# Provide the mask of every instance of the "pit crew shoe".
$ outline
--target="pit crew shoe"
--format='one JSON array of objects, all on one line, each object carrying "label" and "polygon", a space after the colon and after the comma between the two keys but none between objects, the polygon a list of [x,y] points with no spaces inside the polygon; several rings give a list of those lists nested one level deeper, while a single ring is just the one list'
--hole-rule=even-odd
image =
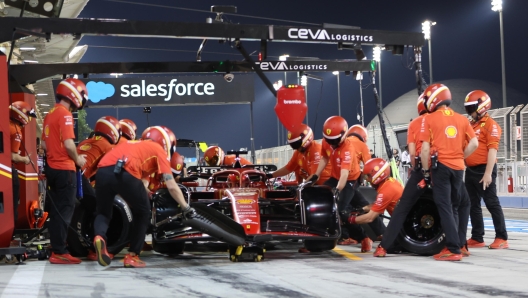
[{"label": "pit crew shoe", "polygon": [[484,242],[480,242],[471,238],[467,240],[467,244],[468,248],[479,248],[484,247],[486,246]]},{"label": "pit crew shoe", "polygon": [[[95,251],[90,250],[86,258],[91,261],[97,261],[97,255]],[[109,252],[110,259],[113,259],[114,257],[114,255],[110,253]]]},{"label": "pit crew shoe", "polygon": [[498,238],[495,238],[494,242],[490,245],[487,247],[490,249],[505,249],[509,248],[509,244],[508,244],[507,240],[502,239]]},{"label": "pit crew shoe", "polygon": [[81,262],[81,260],[77,258],[72,256],[68,253],[64,254],[57,254],[53,252],[49,259],[50,263],[53,264],[80,264]]},{"label": "pit crew shoe", "polygon": [[355,240],[351,238],[348,238],[344,239],[340,239],[338,243],[336,244],[341,245],[353,245],[358,244],[358,241]]},{"label": "pit crew shoe", "polygon": [[96,253],[97,260],[100,265],[103,266],[109,266],[112,260],[109,253],[107,252],[105,240],[100,236],[96,236],[94,239],[94,245]]},{"label": "pit crew shoe", "polygon": [[138,255],[132,256],[130,254],[126,254],[124,260],[124,267],[127,268],[142,268],[146,267],[146,263],[144,261],[140,260]]},{"label": "pit crew shoe", "polygon": [[471,255],[467,248],[464,246],[460,248],[462,256],[463,257],[469,257]]},{"label": "pit crew shoe", "polygon": [[433,256],[435,260],[442,261],[460,261],[462,258],[462,254],[457,254],[453,253],[446,248],[444,248],[441,252]]},{"label": "pit crew shoe", "polygon": [[310,253],[310,252],[306,247],[302,247],[298,249],[298,252],[301,253]]},{"label": "pit crew shoe", "polygon": [[372,250],[372,246],[373,242],[370,238],[367,237],[361,241],[361,252],[370,252]]},{"label": "pit crew shoe", "polygon": [[374,257],[385,257],[387,255],[387,251],[380,245],[378,245],[378,246],[373,254]]}]

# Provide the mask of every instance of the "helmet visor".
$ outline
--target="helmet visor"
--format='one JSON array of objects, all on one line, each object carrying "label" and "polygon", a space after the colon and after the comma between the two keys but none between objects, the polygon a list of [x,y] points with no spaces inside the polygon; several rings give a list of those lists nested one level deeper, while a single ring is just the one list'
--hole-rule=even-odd
[{"label": "helmet visor", "polygon": [[299,150],[297,149],[301,148],[302,144],[302,138],[299,138],[299,139],[293,142],[291,142],[289,143],[292,149],[295,150]]},{"label": "helmet visor", "polygon": [[331,146],[333,147],[337,147],[340,144],[341,138],[337,138],[333,139],[324,138],[327,143]]},{"label": "helmet visor", "polygon": [[478,104],[476,103],[472,103],[470,104],[465,104],[465,107],[464,105],[467,114],[470,115],[474,112],[476,112],[478,108]]},{"label": "helmet visor", "polygon": [[216,166],[218,163],[219,157],[217,156],[214,156],[210,158],[205,162],[210,166]]}]

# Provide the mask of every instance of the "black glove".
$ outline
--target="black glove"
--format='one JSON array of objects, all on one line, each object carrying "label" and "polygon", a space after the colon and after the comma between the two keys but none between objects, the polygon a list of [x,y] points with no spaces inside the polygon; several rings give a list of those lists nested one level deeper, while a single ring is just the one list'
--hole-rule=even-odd
[{"label": "black glove", "polygon": [[427,188],[432,188],[432,182],[431,177],[429,173],[425,173],[427,174],[424,174],[424,183],[425,183]]},{"label": "black glove", "polygon": [[197,215],[196,210],[188,205],[187,207],[182,210],[184,219],[190,219],[196,216]]},{"label": "black glove", "polygon": [[269,179],[270,179],[274,178],[272,173],[266,173],[266,177]]},{"label": "black glove", "polygon": [[181,182],[192,182],[197,180],[199,178],[196,176],[191,176],[187,177],[180,177],[179,180]]},{"label": "black glove", "polygon": [[314,174],[309,181],[312,181],[310,182],[314,183],[319,179],[318,175],[316,175]]}]

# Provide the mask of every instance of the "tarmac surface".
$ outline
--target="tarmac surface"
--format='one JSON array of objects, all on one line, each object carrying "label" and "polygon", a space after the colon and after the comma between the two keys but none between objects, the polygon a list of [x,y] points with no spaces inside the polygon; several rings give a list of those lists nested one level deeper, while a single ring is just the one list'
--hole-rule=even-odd
[{"label": "tarmac surface", "polygon": [[[141,258],[147,262],[147,267],[140,269],[126,269],[120,261],[124,254],[119,254],[109,267],[101,267],[96,262],[86,261],[79,265],[52,265],[47,261],[27,260],[24,265],[0,264],[0,297],[222,297],[352,297],[357,295],[375,297],[528,297],[528,220],[519,220],[527,213],[505,210],[506,218],[517,218],[507,221],[510,249],[496,250],[486,248],[470,249],[471,255],[459,262],[441,262],[429,257],[408,254],[390,255],[384,258],[373,258],[372,253],[360,253],[360,245],[340,246],[330,252],[301,254],[296,251],[302,244],[298,242],[279,243],[273,248],[268,249],[262,262],[229,262],[225,245],[216,243],[188,245],[185,254],[171,257],[151,252],[144,252]],[[487,245],[493,241],[494,235],[493,230],[487,230],[485,238]],[[492,221],[486,218],[487,229]]]}]

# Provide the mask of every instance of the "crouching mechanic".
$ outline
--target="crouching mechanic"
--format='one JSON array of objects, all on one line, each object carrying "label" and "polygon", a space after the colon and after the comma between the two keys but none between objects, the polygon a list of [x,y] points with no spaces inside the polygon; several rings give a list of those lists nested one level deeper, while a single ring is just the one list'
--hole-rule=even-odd
[{"label": "crouching mechanic", "polygon": [[[83,174],[82,179],[83,198],[81,202],[87,210],[95,211],[96,199],[95,189],[93,188],[91,183],[95,178],[98,164],[104,155],[111,150],[119,141],[121,134],[121,127],[119,121],[115,118],[111,116],[104,116],[97,120],[94,129],[94,135],[93,137],[83,141],[77,146],[77,153],[82,154],[86,156],[86,163],[81,169]],[[95,261],[96,257],[95,251],[90,250],[88,254],[87,259]]]},{"label": "crouching mechanic", "polygon": [[30,156],[22,156],[20,153],[20,146],[23,138],[22,133],[22,128],[30,122],[31,118],[35,118],[37,117],[33,108],[28,103],[21,101],[16,101],[9,106],[10,112],[10,130],[11,150],[12,170],[11,174],[12,178],[13,198],[14,222],[16,223],[18,216],[19,195],[20,191],[20,184],[17,170],[14,164],[22,162],[27,165],[31,162]]},{"label": "crouching mechanic", "polygon": [[358,215],[351,215],[347,221],[351,224],[360,224],[371,223],[387,210],[390,215],[391,215],[403,192],[403,186],[396,180],[390,176],[390,164],[383,159],[379,158],[369,159],[364,166],[363,173],[366,176],[366,180],[376,189],[377,194],[375,203],[367,207],[368,211],[366,214]]},{"label": "crouching mechanic", "polygon": [[[355,205],[361,205],[353,201],[355,190],[354,186],[361,175],[356,150],[351,140],[346,137],[348,125],[345,119],[339,116],[332,116],[326,120],[323,126],[323,141],[321,151],[321,160],[313,178],[309,176],[308,180],[317,180],[330,160],[332,168],[331,177],[323,184],[335,188],[338,199],[337,205],[342,224],[348,223],[349,212],[348,207],[351,202]],[[372,240],[365,236],[362,241],[362,246],[361,251],[364,252],[370,251],[372,247]],[[339,242],[349,238],[348,229],[344,228]]]},{"label": "crouching mechanic", "polygon": [[[208,166],[231,166],[235,165],[236,159],[236,155],[225,155],[224,151],[220,147],[216,146],[210,146],[204,153],[204,159]],[[252,163],[245,158],[239,157],[240,165],[251,165]]]},{"label": "crouching mechanic", "polygon": [[133,220],[131,228],[132,233],[130,241],[129,253],[124,258],[124,267],[145,267],[146,263],[139,259],[139,254],[143,246],[145,236],[151,217],[150,204],[146,186],[142,180],[148,181],[148,177],[154,173],[162,174],[166,186],[170,194],[180,204],[184,216],[190,216],[196,212],[187,204],[181,191],[174,179],[169,161],[172,154],[175,150],[176,140],[175,136],[170,129],[160,126],[154,126],[146,129],[143,133],[140,141],[129,141],[116,147],[105,155],[99,164],[96,176],[97,182],[96,186],[97,208],[94,226],[94,245],[97,255],[97,259],[100,265],[107,266],[112,262],[106,247],[106,233],[112,214],[114,196],[118,194],[125,199],[129,205],[133,215]]},{"label": "crouching mechanic", "polygon": [[[312,129],[309,126],[302,124],[299,128],[293,131],[288,131],[288,142],[293,150],[295,150],[288,164],[269,175],[269,178],[274,178],[284,176],[294,171],[298,183],[301,183],[311,175],[315,173],[319,165],[321,158],[321,144],[314,142],[314,138]],[[331,165],[329,162],[321,173],[321,176],[316,184],[321,185],[331,177]]]}]

